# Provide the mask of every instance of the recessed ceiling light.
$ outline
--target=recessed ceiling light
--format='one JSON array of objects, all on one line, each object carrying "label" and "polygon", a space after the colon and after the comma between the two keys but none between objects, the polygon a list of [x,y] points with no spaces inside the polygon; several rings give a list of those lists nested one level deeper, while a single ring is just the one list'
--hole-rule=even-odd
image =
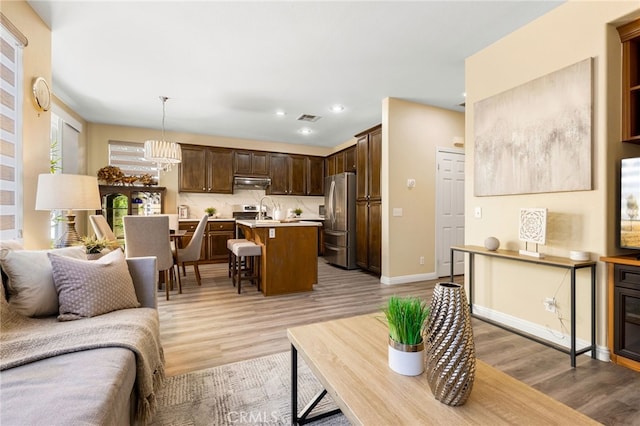
[{"label": "recessed ceiling light", "polygon": [[336,113],[340,113],[340,112],[344,111],[345,107],[343,105],[337,104],[332,106],[331,105],[330,111]]},{"label": "recessed ceiling light", "polygon": [[463,91],[462,96],[466,98],[467,93],[465,91],[464,93]]},{"label": "recessed ceiling light", "polygon": [[307,128],[302,128],[298,130],[298,132],[304,135],[308,135],[314,132],[311,129]]},{"label": "recessed ceiling light", "polygon": [[282,110],[278,110],[274,113],[278,116],[285,116],[286,114],[286,112]]}]

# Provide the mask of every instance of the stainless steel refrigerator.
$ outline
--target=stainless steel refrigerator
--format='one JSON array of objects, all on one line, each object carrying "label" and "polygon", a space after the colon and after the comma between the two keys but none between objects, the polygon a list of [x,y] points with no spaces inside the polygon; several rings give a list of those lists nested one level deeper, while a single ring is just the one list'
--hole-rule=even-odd
[{"label": "stainless steel refrigerator", "polygon": [[324,234],[324,257],[330,263],[348,269],[356,269],[356,237],[355,233],[356,225],[356,177],[354,173],[343,173],[325,177],[325,217],[323,230]]}]

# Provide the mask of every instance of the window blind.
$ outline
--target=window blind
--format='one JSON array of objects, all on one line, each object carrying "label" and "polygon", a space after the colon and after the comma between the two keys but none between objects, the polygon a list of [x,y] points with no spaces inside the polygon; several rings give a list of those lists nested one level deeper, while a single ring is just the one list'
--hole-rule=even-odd
[{"label": "window blind", "polygon": [[109,140],[108,144],[109,148],[109,165],[119,167],[126,176],[140,176],[144,174],[148,174],[157,179],[159,178],[159,172],[156,164],[145,160],[144,157],[144,144],[140,143],[119,141]]},{"label": "window blind", "polygon": [[6,19],[2,19],[0,27],[0,240],[22,238],[22,204],[22,73],[22,49],[24,44],[20,42],[6,26]]}]

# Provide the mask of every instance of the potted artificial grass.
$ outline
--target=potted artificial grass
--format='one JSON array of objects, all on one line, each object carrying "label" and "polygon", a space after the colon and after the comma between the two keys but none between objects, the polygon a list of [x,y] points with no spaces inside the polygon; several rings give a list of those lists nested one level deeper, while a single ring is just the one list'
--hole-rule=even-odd
[{"label": "potted artificial grass", "polygon": [[383,309],[389,329],[389,365],[392,370],[404,375],[414,376],[421,374],[424,370],[424,350],[423,331],[429,315],[429,306],[423,301],[415,297],[404,297],[391,296]]}]

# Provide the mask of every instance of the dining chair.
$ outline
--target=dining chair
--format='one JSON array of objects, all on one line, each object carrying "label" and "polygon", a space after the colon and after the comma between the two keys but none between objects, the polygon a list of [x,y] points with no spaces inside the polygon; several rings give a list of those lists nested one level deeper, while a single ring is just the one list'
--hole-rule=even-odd
[{"label": "dining chair", "polygon": [[[163,274],[166,293],[166,299],[169,300],[169,291],[174,276],[170,273],[174,265],[174,258],[171,250],[169,226],[169,218],[163,215],[149,216],[133,216],[123,216],[125,243],[125,253],[127,258],[131,257],[154,256],[157,258],[157,270]],[[181,288],[179,282],[179,291],[181,294]]]},{"label": "dining chair", "polygon": [[[173,234],[174,232],[179,230],[179,215],[177,214],[161,214],[158,216],[167,216],[169,219],[169,224],[170,234]],[[172,238],[171,243],[171,249],[174,256],[175,256],[176,252],[176,247],[175,242]]]},{"label": "dining chair", "polygon": [[197,283],[200,287],[201,283],[201,279],[198,264],[198,262],[201,256],[201,250],[203,237],[208,223],[208,215],[204,215],[201,219],[186,247],[182,248],[177,248],[175,259],[178,271],[177,271],[179,287],[181,287],[180,268],[181,264],[184,272],[185,262],[191,262],[193,265]]},{"label": "dining chair", "polygon": [[114,248],[119,247],[119,243],[114,233],[108,223],[106,219],[103,215],[90,215],[89,219],[95,234],[98,239],[106,239],[110,244]]}]

